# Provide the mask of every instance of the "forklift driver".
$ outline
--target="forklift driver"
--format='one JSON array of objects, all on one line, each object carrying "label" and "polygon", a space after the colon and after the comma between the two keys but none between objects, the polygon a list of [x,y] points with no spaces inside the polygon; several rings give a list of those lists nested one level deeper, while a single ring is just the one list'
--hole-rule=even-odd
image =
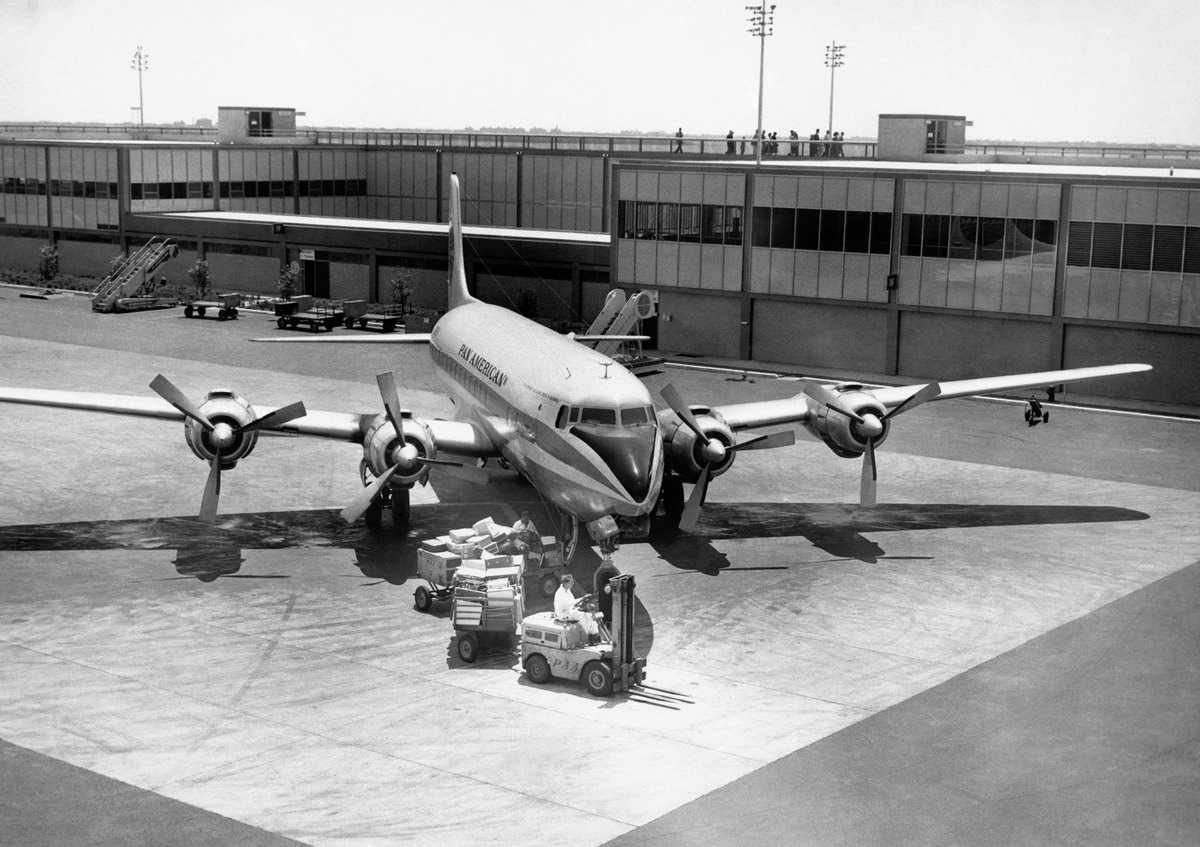
[{"label": "forklift driver", "polygon": [[576,621],[580,623],[589,639],[598,636],[599,632],[596,621],[591,614],[580,609],[576,605],[577,601],[572,592],[573,577],[570,573],[562,575],[560,585],[555,594],[554,603],[554,613],[556,618],[561,620]]}]

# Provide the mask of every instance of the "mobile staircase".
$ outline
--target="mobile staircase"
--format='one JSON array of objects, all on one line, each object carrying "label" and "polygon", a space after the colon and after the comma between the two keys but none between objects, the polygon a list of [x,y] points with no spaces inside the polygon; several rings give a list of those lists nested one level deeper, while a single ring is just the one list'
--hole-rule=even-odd
[{"label": "mobile staircase", "polygon": [[91,293],[92,310],[102,312],[127,311],[175,306],[179,299],[155,295],[154,271],[165,262],[177,255],[178,247],[172,239],[153,236],[147,243],[121,262]]},{"label": "mobile staircase", "polygon": [[642,342],[626,340],[619,337],[641,334],[641,321],[654,317],[657,313],[657,297],[655,292],[640,292],[627,299],[623,291],[614,288],[607,296],[605,306],[586,332],[590,336],[606,335],[614,336],[613,340],[600,340],[593,344],[595,350],[616,360],[639,376],[652,372],[664,360],[643,355]]}]

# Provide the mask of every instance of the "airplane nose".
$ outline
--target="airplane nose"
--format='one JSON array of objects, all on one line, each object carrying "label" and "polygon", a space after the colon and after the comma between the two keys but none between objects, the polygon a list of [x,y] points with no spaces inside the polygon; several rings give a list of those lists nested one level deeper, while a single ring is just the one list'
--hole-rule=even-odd
[{"label": "airplane nose", "polygon": [[579,426],[572,429],[573,433],[596,452],[619,481],[627,493],[636,501],[644,500],[649,492],[654,450],[658,440],[657,430],[652,427],[636,427],[625,429],[604,429]]}]

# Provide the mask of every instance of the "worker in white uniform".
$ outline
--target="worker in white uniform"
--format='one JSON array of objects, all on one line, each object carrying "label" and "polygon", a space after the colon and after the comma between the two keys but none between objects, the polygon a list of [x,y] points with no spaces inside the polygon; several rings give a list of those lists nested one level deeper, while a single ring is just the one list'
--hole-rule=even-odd
[{"label": "worker in white uniform", "polygon": [[563,574],[554,598],[554,611],[555,617],[561,620],[578,621],[583,627],[585,633],[589,639],[598,635],[598,626],[592,614],[576,607],[576,599],[572,591],[573,581],[572,574]]}]

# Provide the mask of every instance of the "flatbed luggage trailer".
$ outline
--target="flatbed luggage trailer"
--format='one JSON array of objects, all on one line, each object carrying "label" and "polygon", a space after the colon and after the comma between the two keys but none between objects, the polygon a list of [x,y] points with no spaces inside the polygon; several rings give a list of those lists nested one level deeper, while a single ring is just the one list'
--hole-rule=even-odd
[{"label": "flatbed luggage trailer", "polygon": [[330,331],[344,322],[344,312],[340,303],[327,306],[318,306],[311,310],[284,315],[280,315],[277,319],[277,326],[281,329],[297,328],[304,326],[316,333],[322,329]]}]

